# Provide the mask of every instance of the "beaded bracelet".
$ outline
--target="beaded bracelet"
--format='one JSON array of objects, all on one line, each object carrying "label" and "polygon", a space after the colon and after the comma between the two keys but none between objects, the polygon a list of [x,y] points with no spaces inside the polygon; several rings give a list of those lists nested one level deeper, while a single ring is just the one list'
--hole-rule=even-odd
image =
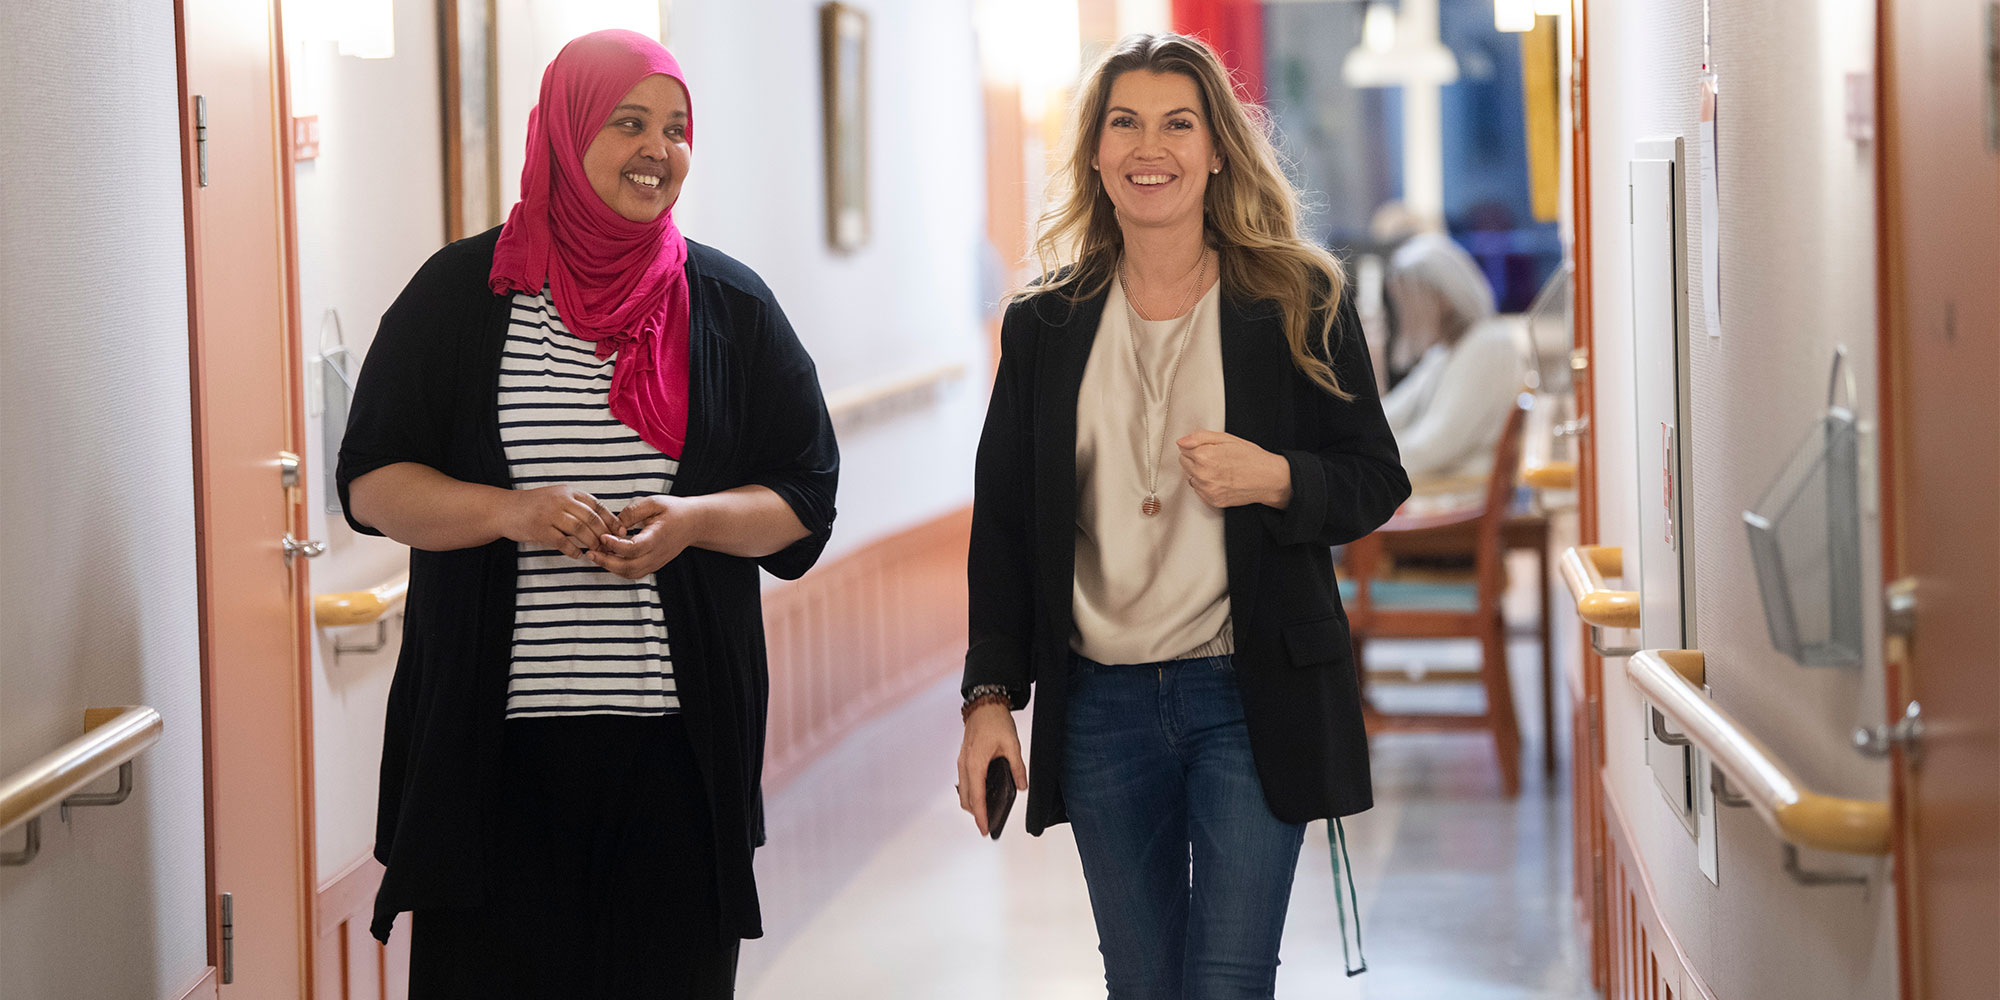
[{"label": "beaded bracelet", "polygon": [[961,720],[966,720],[975,709],[987,703],[999,703],[1007,705],[1011,709],[1013,701],[1012,693],[1003,685],[989,685],[976,686],[968,691],[961,707]]}]

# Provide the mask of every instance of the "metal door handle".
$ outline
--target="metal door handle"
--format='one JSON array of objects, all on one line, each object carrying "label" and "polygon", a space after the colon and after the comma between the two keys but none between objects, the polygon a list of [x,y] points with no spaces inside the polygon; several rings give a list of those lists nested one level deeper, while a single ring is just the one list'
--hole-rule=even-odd
[{"label": "metal door handle", "polygon": [[1903,718],[1894,723],[1855,729],[1852,739],[1855,750],[1868,758],[1880,759],[1888,757],[1895,746],[1902,746],[1913,761],[1920,753],[1924,728],[1920,703],[1912,701],[1906,709]]},{"label": "metal door handle", "polygon": [[315,558],[325,553],[327,547],[325,541],[311,540],[299,540],[288,534],[281,540],[287,564],[297,557]]}]

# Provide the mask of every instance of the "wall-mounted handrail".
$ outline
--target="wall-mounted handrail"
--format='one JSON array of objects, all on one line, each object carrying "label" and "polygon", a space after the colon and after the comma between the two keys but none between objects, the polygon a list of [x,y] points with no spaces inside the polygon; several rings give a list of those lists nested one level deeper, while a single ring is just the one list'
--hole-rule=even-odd
[{"label": "wall-mounted handrail", "polygon": [[314,610],[316,623],[322,627],[367,625],[377,623],[400,608],[406,599],[409,583],[409,574],[405,572],[387,581],[364,591],[322,594],[314,597]]},{"label": "wall-mounted handrail", "polygon": [[1561,572],[1575,602],[1578,615],[1586,622],[1599,627],[1633,629],[1641,625],[1640,601],[1638,592],[1612,590],[1604,584],[1605,578],[1623,576],[1622,551],[1619,547],[1594,546],[1572,546],[1565,550],[1560,561]]},{"label": "wall-mounted handrail", "polygon": [[1522,473],[1522,483],[1533,488],[1548,490],[1566,490],[1575,488],[1577,465],[1574,461],[1545,460],[1540,462],[1525,464]]},{"label": "wall-mounted handrail", "polygon": [[[28,849],[3,856],[5,865],[27,864],[39,849],[39,824],[42,813],[59,806],[111,805],[122,800],[131,787],[131,760],[160,740],[164,720],[154,708],[141,706],[87,709],[83,735],[0,780],[0,835],[26,823],[28,827]],[[79,795],[84,786],[113,771],[119,769],[121,794]]]},{"label": "wall-mounted handrail", "polygon": [[1858,800],[1820,794],[1805,787],[1787,766],[1702,692],[1706,664],[1700,650],[1641,650],[1627,660],[1626,673],[1645,698],[1727,778],[1728,787],[1758,813],[1775,835],[1786,845],[1862,855],[1884,855],[1889,851],[1890,819],[1888,803],[1877,800]]},{"label": "wall-mounted handrail", "polygon": [[929,392],[939,386],[963,377],[967,366],[961,362],[955,362],[828,394],[826,402],[830,418],[837,422],[845,422],[858,415],[906,398]]},{"label": "wall-mounted handrail", "polygon": [[1602,644],[1600,630],[1604,628],[1637,629],[1641,623],[1640,595],[1636,592],[1611,590],[1604,583],[1605,577],[1623,577],[1622,548],[1606,546],[1573,546],[1566,549],[1559,560],[1559,569],[1575,603],[1578,616],[1589,625],[1591,646],[1601,655],[1609,657],[1630,656],[1637,647],[1607,647]]}]

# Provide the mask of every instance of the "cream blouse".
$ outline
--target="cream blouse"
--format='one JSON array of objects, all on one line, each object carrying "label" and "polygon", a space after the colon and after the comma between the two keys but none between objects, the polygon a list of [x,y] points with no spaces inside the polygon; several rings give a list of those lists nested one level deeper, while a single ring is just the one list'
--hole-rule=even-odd
[{"label": "cream blouse", "polygon": [[[1089,659],[1108,664],[1135,664],[1233,652],[1222,511],[1208,506],[1186,483],[1175,441],[1197,430],[1223,430],[1225,413],[1218,280],[1193,307],[1193,326],[1169,406],[1163,398],[1183,331],[1183,318],[1139,322],[1136,339],[1123,290],[1113,281],[1085,371],[1077,406],[1076,469],[1077,507],[1072,649]],[[1155,517],[1144,517],[1140,508],[1148,492],[1147,448],[1153,449],[1162,511]],[[1149,404],[1135,372],[1134,341],[1155,400]],[[1146,442],[1142,412],[1149,414],[1152,441]]]}]

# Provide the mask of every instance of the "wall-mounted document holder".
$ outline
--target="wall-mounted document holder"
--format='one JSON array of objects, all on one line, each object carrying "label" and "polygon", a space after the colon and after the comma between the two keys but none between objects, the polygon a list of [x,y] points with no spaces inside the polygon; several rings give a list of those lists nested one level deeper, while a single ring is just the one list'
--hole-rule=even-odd
[{"label": "wall-mounted document holder", "polygon": [[1529,366],[1523,377],[1526,385],[1535,395],[1535,404],[1527,416],[1521,458],[1521,482],[1535,507],[1543,512],[1574,509],[1578,456],[1577,439],[1589,422],[1577,416],[1572,386],[1577,354],[1573,347],[1573,319],[1572,266],[1566,262],[1552,273],[1523,315],[1522,331]]},{"label": "wall-mounted document holder", "polygon": [[[313,360],[319,391],[319,412],[324,449],[322,462],[325,481],[326,513],[337,514],[342,512],[335,476],[337,460],[347,421],[349,400],[353,389],[353,377],[349,372],[351,353],[344,342],[344,334],[337,311],[329,308],[324,315],[320,332],[319,350]],[[327,333],[330,326],[333,341],[328,344]]]},{"label": "wall-mounted document holder", "polygon": [[[1743,513],[1771,641],[1778,650],[1805,666],[1851,667],[1862,664],[1862,623],[1859,431],[1853,405],[1853,374],[1847,370],[1845,348],[1836,348],[1826,411],[1796,448],[1755,508]],[[1847,406],[1838,402],[1842,386],[1846,388]]]}]

